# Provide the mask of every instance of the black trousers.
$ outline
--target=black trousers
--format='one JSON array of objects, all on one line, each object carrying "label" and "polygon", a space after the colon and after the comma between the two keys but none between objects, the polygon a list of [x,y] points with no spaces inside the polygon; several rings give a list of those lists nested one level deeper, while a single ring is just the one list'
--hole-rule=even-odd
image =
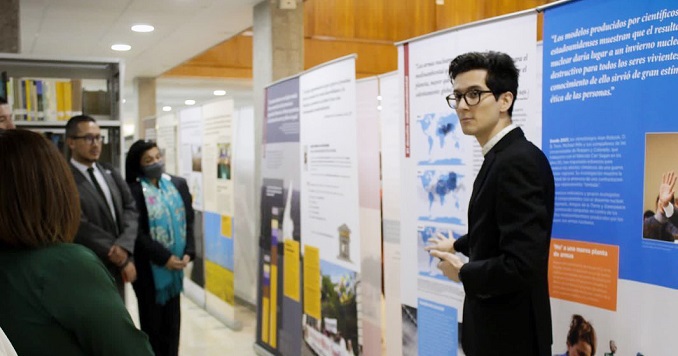
[{"label": "black trousers", "polygon": [[156,304],[154,293],[137,293],[139,314],[140,319],[141,329],[149,336],[149,340],[156,356],[177,356],[178,354],[180,331],[180,294],[171,299],[164,305]]}]

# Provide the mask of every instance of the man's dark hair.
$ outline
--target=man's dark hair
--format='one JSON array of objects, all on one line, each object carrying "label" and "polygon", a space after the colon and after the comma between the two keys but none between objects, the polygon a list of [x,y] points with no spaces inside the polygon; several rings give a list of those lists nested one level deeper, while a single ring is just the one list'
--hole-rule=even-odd
[{"label": "man's dark hair", "polygon": [[152,141],[138,140],[132,144],[128,152],[126,159],[125,166],[126,177],[126,182],[131,183],[135,182],[139,177],[144,176],[141,167],[141,159],[144,153],[152,148],[157,147],[156,143]]},{"label": "man's dark hair", "polygon": [[655,214],[656,213],[652,210],[646,210],[643,214],[643,220],[649,218],[649,217],[653,217]]},{"label": "man's dark hair", "polygon": [[67,138],[71,138],[78,135],[78,124],[85,122],[92,122],[96,123],[95,119],[89,116],[85,115],[77,115],[70,118],[66,125],[65,131]]},{"label": "man's dark hair", "polygon": [[4,105],[9,103],[8,102],[5,97],[1,96],[0,97],[0,105]]},{"label": "man's dark hair", "polygon": [[517,95],[519,71],[516,66],[512,58],[508,55],[501,52],[490,51],[488,52],[471,52],[460,55],[451,61],[448,72],[450,79],[453,83],[458,74],[478,69],[487,70],[486,84],[491,91],[497,100],[501,94],[508,92],[512,92],[514,100],[507,112],[511,116]]}]

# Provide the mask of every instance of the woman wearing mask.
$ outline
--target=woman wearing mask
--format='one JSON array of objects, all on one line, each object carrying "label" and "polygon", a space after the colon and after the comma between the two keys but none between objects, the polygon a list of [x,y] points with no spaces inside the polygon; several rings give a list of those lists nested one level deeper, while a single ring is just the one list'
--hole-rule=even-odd
[{"label": "woman wearing mask", "polygon": [[139,140],[130,147],[126,160],[126,180],[135,199],[139,213],[139,225],[134,257],[137,269],[137,279],[133,284],[137,297],[141,329],[149,335],[150,342],[157,356],[178,355],[180,327],[180,293],[183,288],[183,269],[195,256],[193,228],[194,214],[192,207],[192,200],[185,179],[164,173],[164,163],[159,149],[154,142]]},{"label": "woman wearing mask", "polygon": [[37,133],[26,130],[0,130],[0,173],[2,177],[0,188],[0,291],[0,326],[19,355],[153,355],[146,335],[136,328],[117,291],[112,277],[99,258],[86,247],[72,243],[80,223],[81,208],[77,190],[71,170],[56,146]]}]

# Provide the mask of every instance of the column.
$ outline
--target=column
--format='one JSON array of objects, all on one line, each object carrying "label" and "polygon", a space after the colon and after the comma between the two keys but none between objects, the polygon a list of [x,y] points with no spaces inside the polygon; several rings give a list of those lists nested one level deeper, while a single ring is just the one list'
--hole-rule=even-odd
[{"label": "column", "polygon": [[7,53],[20,53],[20,25],[19,0],[5,0],[2,4],[2,9],[0,12],[0,52]]},{"label": "column", "polygon": [[155,134],[146,135],[151,131],[154,133],[156,113],[156,79],[152,77],[138,77],[134,80],[136,88],[138,107],[138,120],[136,125],[138,137],[148,139],[155,139]]},{"label": "column", "polygon": [[[303,46],[304,42],[303,33],[303,0],[265,0],[254,6],[253,31],[253,82],[255,147],[254,184],[249,188],[254,190],[253,208],[256,234],[250,241],[236,246],[236,255],[247,260],[240,264],[236,261],[237,267],[250,268],[254,270],[238,274],[255,277],[258,273],[256,269],[259,248],[258,241],[260,229],[261,162],[264,119],[264,88],[274,81],[300,73],[304,68]],[[250,283],[256,284],[258,279],[250,279]],[[257,285],[252,287],[252,291],[256,293]],[[251,295],[252,300],[256,302],[256,295]]]}]

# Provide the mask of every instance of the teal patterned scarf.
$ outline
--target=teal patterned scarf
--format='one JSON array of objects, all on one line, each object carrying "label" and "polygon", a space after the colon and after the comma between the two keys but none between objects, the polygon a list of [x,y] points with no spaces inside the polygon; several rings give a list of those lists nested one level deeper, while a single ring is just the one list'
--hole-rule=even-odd
[{"label": "teal patterned scarf", "polygon": [[[186,224],[184,204],[180,194],[167,175],[163,175],[158,181],[158,187],[154,186],[146,177],[140,179],[148,213],[149,227],[151,238],[165,247],[176,257],[183,258],[186,244]],[[151,263],[156,293],[156,303],[163,305],[170,299],[178,295],[183,290],[183,270],[169,270],[164,267]]]}]

